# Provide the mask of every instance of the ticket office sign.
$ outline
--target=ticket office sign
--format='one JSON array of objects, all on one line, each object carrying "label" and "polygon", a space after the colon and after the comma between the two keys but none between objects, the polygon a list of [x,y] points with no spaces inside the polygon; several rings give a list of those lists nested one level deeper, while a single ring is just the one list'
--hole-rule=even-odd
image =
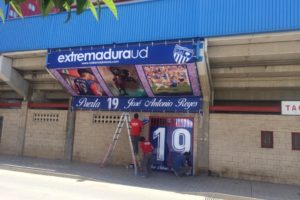
[{"label": "ticket office sign", "polygon": [[300,101],[282,101],[281,104],[281,111],[282,115],[300,115]]},{"label": "ticket office sign", "polygon": [[152,168],[155,170],[172,171],[172,163],[176,156],[185,152],[191,152],[189,163],[192,167],[192,160],[193,154],[192,149],[193,127],[193,123],[194,123],[192,118],[162,118],[164,119],[156,118],[150,118],[150,131],[149,138],[154,148]]}]

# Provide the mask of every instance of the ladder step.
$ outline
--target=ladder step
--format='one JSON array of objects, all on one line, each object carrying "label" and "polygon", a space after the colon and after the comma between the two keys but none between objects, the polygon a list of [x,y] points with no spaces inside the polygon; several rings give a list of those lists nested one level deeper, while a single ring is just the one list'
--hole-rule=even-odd
[{"label": "ladder step", "polygon": [[137,176],[137,172],[138,160],[135,156],[134,154],[132,145],[130,135],[130,128],[131,130],[130,123],[130,117],[129,113],[122,113],[121,118],[120,116],[119,121],[114,134],[113,136],[113,140],[109,147],[105,156],[102,162],[102,166],[104,166],[105,162],[112,156],[112,153],[117,143],[118,139],[119,136],[122,131],[122,127],[123,128],[125,123],[126,123],[126,127],[128,134],[130,145],[131,152],[133,161],[135,168],[135,173]]}]

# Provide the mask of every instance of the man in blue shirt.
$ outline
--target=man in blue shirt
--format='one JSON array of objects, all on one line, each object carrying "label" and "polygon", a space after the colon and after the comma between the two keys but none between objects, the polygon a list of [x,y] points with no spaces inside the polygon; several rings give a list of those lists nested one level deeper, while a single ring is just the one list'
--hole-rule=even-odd
[{"label": "man in blue shirt", "polygon": [[190,155],[190,152],[186,152],[182,154],[178,154],[173,160],[172,165],[173,170],[175,175],[181,177],[186,175],[190,175],[191,173],[191,168],[192,170],[191,164],[189,159]]}]

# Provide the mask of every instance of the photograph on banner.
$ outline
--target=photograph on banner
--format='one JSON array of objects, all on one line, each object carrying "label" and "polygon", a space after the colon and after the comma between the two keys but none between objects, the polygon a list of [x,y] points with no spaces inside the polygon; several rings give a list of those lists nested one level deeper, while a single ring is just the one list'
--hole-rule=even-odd
[{"label": "photograph on banner", "polygon": [[107,86],[114,96],[142,97],[146,96],[146,94],[142,84],[140,80],[134,65],[125,65],[123,66],[102,66],[98,67],[98,70],[103,79]]},{"label": "photograph on banner", "polygon": [[188,75],[187,66],[184,64],[181,64],[177,65],[143,65],[143,69],[148,81],[154,95],[161,96],[168,96],[189,95],[193,95],[193,93],[190,80]]},{"label": "photograph on banner", "polygon": [[63,69],[57,70],[66,82],[78,96],[106,96],[105,92],[104,92],[94,74],[91,68],[78,68],[74,69]]},{"label": "photograph on banner", "polygon": [[152,144],[154,148],[152,169],[156,170],[167,171],[172,171],[174,163],[177,157],[182,155],[187,152],[189,153],[189,157],[186,161],[186,165],[190,166],[191,170],[188,172],[188,176],[192,174],[193,159],[192,143],[193,133],[193,129],[194,123],[192,118],[168,118],[150,117],[150,129],[149,139]]}]

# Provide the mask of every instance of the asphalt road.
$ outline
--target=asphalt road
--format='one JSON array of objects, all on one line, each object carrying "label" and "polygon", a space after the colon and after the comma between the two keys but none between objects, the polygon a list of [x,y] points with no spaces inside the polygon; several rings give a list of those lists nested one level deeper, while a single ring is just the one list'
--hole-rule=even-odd
[{"label": "asphalt road", "polygon": [[103,182],[86,180],[82,181],[76,179],[34,174],[5,170],[0,169],[0,199],[7,200],[56,200],[60,199],[71,200],[112,200],[155,200],[163,199],[162,200],[201,200],[206,198],[199,196],[189,195],[173,192],[143,188],[109,183]]}]

